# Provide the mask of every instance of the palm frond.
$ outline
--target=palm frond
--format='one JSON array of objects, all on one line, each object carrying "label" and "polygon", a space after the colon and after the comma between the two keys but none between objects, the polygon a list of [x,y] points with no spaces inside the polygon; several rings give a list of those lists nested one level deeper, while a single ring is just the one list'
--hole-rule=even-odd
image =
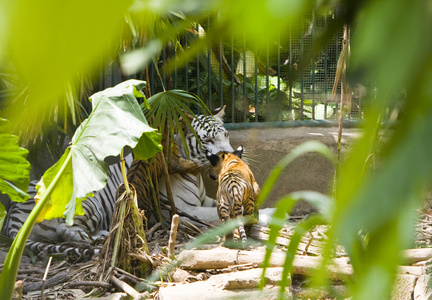
[{"label": "palm frond", "polygon": [[[169,90],[152,96],[148,100],[150,107],[150,109],[143,108],[145,116],[150,123],[152,127],[159,129],[164,136],[165,143],[168,145],[173,142],[175,133],[178,133],[184,145],[185,150],[188,151],[188,149],[185,138],[185,131],[186,129],[194,134],[198,141],[199,140],[191,124],[191,120],[195,115],[188,105],[198,106],[203,111],[208,111],[208,109],[200,98],[190,93],[180,90]],[[168,152],[164,153],[169,157]],[[171,151],[167,149],[164,151]]]}]

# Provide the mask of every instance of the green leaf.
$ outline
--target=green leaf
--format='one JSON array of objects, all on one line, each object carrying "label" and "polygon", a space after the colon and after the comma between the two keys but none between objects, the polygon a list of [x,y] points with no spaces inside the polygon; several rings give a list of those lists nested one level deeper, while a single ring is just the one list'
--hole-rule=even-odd
[{"label": "green leaf", "polygon": [[0,201],[0,228],[2,228],[3,224],[5,218],[7,213],[5,208],[3,204]]},{"label": "green leaf", "polygon": [[[293,234],[290,239],[289,245],[287,246],[287,250],[285,260],[283,266],[283,271],[280,283],[279,284],[280,291],[279,292],[279,299],[286,299],[285,295],[286,287],[290,285],[294,259],[299,245],[303,236],[312,229],[316,226],[323,223],[322,216],[318,214],[305,219],[299,222],[295,228]],[[264,276],[264,270],[263,273]]]},{"label": "green leaf", "polygon": [[42,121],[47,108],[57,104],[61,106],[58,102],[59,96],[64,95],[66,84],[79,82],[79,74],[86,72],[90,73],[103,64],[118,50],[124,22],[124,15],[128,10],[133,1],[101,0],[90,1],[80,0],[65,2],[47,1],[39,2],[24,0],[10,2],[2,0],[1,7],[1,27],[7,28],[6,37],[6,50],[11,64],[18,75],[21,84],[29,89],[29,101],[12,102],[8,110],[8,115],[14,125],[28,124],[33,130],[34,135],[38,135],[43,125]]},{"label": "green leaf", "polygon": [[[56,197],[51,199],[52,207],[47,213],[45,217],[49,219],[63,217],[63,212],[66,219],[67,224],[71,224],[75,214],[82,214],[81,202],[91,193],[101,189],[106,185],[108,173],[108,167],[104,159],[108,156],[117,156],[126,144],[134,149],[140,141],[140,143],[135,152],[141,157],[150,157],[160,150],[160,137],[156,129],[149,127],[135,96],[145,85],[145,81],[129,80],[116,86],[97,93],[91,97],[93,110],[88,119],[84,120],[72,138],[72,144],[61,159],[65,157],[70,153],[72,157],[71,165],[67,167],[64,174],[60,180],[62,184],[69,185],[73,184],[73,188],[64,189],[60,186],[56,187],[53,193]],[[47,171],[44,185],[48,186],[49,180],[61,164],[57,164]],[[66,203],[66,212],[63,211]],[[59,188],[63,190],[56,193]]]},{"label": "green leaf", "polygon": [[163,150],[163,146],[161,144],[162,136],[159,132],[155,131],[153,132],[149,132],[143,135],[139,141],[137,145],[133,150],[134,155],[134,159],[139,160],[144,160],[149,159],[155,156],[159,152]]},{"label": "green leaf", "polygon": [[[62,213],[66,210],[66,206],[69,202],[73,187],[72,166],[69,160],[62,177],[61,176],[56,184],[56,188],[52,193],[50,199],[55,199],[55,201],[48,201],[47,203],[38,217],[37,222],[41,222],[45,217],[50,218],[51,215],[57,215],[58,213]],[[38,201],[40,196],[44,193],[62,167],[71,151],[70,146],[58,161],[46,171],[37,186],[38,195],[35,200]],[[75,210],[77,215],[81,215],[84,213],[81,206]]]},{"label": "green leaf", "polygon": [[10,199],[14,201],[23,202],[29,198],[25,191],[26,191],[29,183],[30,165],[26,158],[28,154],[28,150],[20,147],[17,145],[18,137],[9,133],[9,123],[7,120],[0,118],[0,192],[9,195]]}]

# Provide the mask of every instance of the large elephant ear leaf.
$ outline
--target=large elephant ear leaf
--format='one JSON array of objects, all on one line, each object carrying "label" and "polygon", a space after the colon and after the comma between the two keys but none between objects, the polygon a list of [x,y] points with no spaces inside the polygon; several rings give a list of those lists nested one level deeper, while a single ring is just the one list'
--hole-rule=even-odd
[{"label": "large elephant ear leaf", "polygon": [[17,136],[10,134],[9,122],[7,120],[0,118],[0,192],[9,196],[12,201],[23,202],[29,198],[26,192],[29,183],[30,169],[30,164],[27,160],[28,150],[20,147],[17,142],[18,138]]},{"label": "large elephant ear leaf", "polygon": [[[106,185],[108,174],[108,166],[104,159],[109,156],[117,156],[126,145],[134,148],[134,153],[140,157],[151,157],[161,149],[160,143],[161,137],[157,130],[149,126],[135,96],[140,96],[140,90],[145,86],[145,82],[136,80],[129,80],[116,86],[94,94],[91,98],[93,109],[88,119],[84,120],[72,138],[72,144],[60,160],[66,164],[66,168],[63,172],[63,178],[60,178],[60,182],[73,183],[73,189],[65,189],[61,192],[53,193],[57,198],[51,197],[51,206],[46,213],[45,218],[49,219],[63,217],[63,212],[67,223],[72,225],[74,214],[83,214],[81,203],[90,193],[100,190]],[[56,171],[60,171],[61,166],[55,164]],[[49,181],[52,175],[45,177]],[[54,189],[61,188],[61,184]],[[50,174],[48,169],[46,175]],[[43,185],[48,186],[48,182]]]}]

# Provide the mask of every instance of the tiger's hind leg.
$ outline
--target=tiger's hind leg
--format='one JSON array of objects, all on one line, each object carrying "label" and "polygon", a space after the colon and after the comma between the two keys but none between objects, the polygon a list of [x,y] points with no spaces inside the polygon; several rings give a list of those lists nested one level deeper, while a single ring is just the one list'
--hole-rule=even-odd
[{"label": "tiger's hind leg", "polygon": [[249,234],[249,231],[251,227],[251,225],[259,223],[258,222],[258,210],[256,209],[255,200],[253,197],[248,197],[246,203],[242,204],[244,205],[243,216],[247,217],[248,219],[246,225],[246,230]]},{"label": "tiger's hind leg", "polygon": [[[231,210],[228,202],[225,198],[218,195],[217,196],[217,205],[216,203],[217,208],[217,212],[222,224],[224,224],[231,219]],[[228,232],[230,233],[224,234],[223,239],[225,243],[228,238],[232,238],[232,232]]]},{"label": "tiger's hind leg", "polygon": [[245,206],[243,210],[242,203],[242,196],[237,194],[234,199],[234,203],[233,212],[236,218],[238,218],[240,224],[239,225],[238,229],[240,237],[242,242],[242,246],[244,249],[246,248],[247,238],[244,224],[241,218],[245,215],[249,215],[247,212],[247,207]]},{"label": "tiger's hind leg", "polygon": [[259,211],[258,206],[256,202],[259,196],[260,190],[260,188],[257,182],[255,180],[253,183],[253,195],[250,200],[251,200],[251,203],[253,203],[253,218],[250,223],[253,224],[258,224],[259,222]]}]

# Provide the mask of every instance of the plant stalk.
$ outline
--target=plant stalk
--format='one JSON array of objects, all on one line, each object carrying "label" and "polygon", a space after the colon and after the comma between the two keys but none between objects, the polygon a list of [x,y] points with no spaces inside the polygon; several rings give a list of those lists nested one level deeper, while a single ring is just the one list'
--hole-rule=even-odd
[{"label": "plant stalk", "polygon": [[127,178],[127,176],[125,162],[123,148],[120,153],[121,164],[121,168],[123,180],[125,187],[126,193],[129,195],[131,191],[129,185]]},{"label": "plant stalk", "polygon": [[[150,170],[147,166],[146,170],[147,176],[149,181],[152,198],[155,210],[157,215],[158,221],[159,222],[163,223],[163,219],[162,217],[160,203],[159,199],[156,194],[154,184],[151,175]],[[162,155],[163,157],[163,152],[162,154],[158,153],[157,155]]]},{"label": "plant stalk", "polygon": [[[124,221],[124,217],[126,206],[127,201],[122,201],[120,208],[119,215],[120,224],[117,228],[114,244],[111,262],[110,266],[115,267],[116,262],[118,253],[123,226]],[[123,148],[120,153],[121,167],[122,175],[125,187],[125,194],[123,199],[129,197],[131,192],[127,178],[125,163],[123,152]]]},{"label": "plant stalk", "polygon": [[[343,48],[338,63],[338,69],[340,68],[341,72],[340,76],[341,84],[341,90],[340,111],[338,129],[337,154],[338,161],[340,160],[341,144],[342,133],[343,127],[343,119],[344,107],[346,106],[350,109],[351,95],[351,91],[348,83],[346,77],[346,71],[349,57],[350,53],[350,30],[348,25],[344,25],[343,42]],[[337,82],[334,83],[337,84]]]},{"label": "plant stalk", "polygon": [[177,214],[176,207],[173,198],[169,173],[166,161],[165,156],[164,154],[160,155],[162,156],[163,170],[166,181],[167,198],[168,198],[170,205],[171,208],[170,209],[171,218],[175,215]]},{"label": "plant stalk", "polygon": [[67,167],[71,163],[72,153],[69,152],[68,156],[53,180],[50,184],[40,201],[38,202],[30,213],[14,240],[6,257],[0,277],[0,299],[12,299],[13,292],[21,258],[25,247],[26,242],[33,227],[39,215],[48,201],[57,183]]}]

